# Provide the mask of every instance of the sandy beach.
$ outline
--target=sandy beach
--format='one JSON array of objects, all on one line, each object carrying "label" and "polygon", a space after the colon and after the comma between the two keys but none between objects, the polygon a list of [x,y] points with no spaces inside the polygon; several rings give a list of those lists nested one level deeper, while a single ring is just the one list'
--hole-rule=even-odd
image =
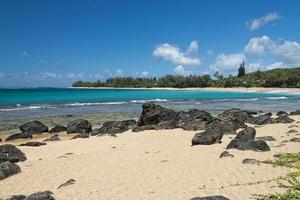
[{"label": "sandy beach", "polygon": [[120,88],[110,87],[70,87],[68,88],[79,89],[116,89],[121,90],[119,89],[124,89],[141,90],[139,89],[148,90],[190,90],[209,91],[219,91],[242,92],[261,92],[266,93],[270,92],[287,93],[296,93],[300,92],[300,88],[283,88],[263,87],[248,87],[250,88],[242,87],[225,88],[213,87],[204,87],[184,88],[176,88],[164,87],[146,88],[142,88],[124,87]]},{"label": "sandy beach", "polygon": [[[17,147],[27,155],[27,161],[17,163],[21,168],[22,172],[0,181],[0,196],[4,199],[12,195],[21,194],[28,195],[38,191],[49,190],[53,192],[56,199],[120,199],[124,200],[135,199],[190,199],[197,196],[216,195],[223,195],[229,199],[240,200],[250,199],[253,194],[261,194],[282,192],[286,189],[278,187],[277,181],[269,181],[294,171],[284,167],[273,167],[267,164],[252,165],[248,164],[242,164],[242,160],[246,158],[253,158],[261,161],[273,158],[273,155],[283,152],[300,152],[299,143],[293,142],[282,143],[282,141],[297,137],[297,133],[287,134],[291,125],[299,125],[300,116],[292,116],[295,122],[287,124],[269,124],[261,126],[256,126],[257,136],[272,136],[277,140],[267,142],[271,149],[267,152],[228,150],[234,157],[218,158],[234,135],[224,135],[221,144],[191,146],[191,139],[197,131],[185,131],[181,129],[165,130],[149,130],[135,133],[130,130],[115,137],[107,136],[93,136],[89,138],[70,140],[71,136],[63,132],[59,133],[62,141],[48,142],[46,146],[36,147]],[[58,189],[58,186],[70,179],[77,180],[74,184]],[[34,137],[34,141],[41,141],[49,135],[45,133]],[[18,145],[24,141],[16,141],[12,143]],[[300,132],[300,127],[295,127],[294,129]]]}]

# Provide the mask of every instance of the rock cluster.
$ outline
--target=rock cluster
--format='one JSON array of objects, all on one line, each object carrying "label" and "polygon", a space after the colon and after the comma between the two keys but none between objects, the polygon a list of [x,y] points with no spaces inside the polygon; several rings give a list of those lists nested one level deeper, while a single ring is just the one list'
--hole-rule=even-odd
[{"label": "rock cluster", "polygon": [[255,140],[256,131],[254,128],[250,127],[247,128],[239,132],[234,139],[230,142],[226,148],[229,149],[249,150],[260,151],[269,151],[270,149],[270,148],[264,140]]}]

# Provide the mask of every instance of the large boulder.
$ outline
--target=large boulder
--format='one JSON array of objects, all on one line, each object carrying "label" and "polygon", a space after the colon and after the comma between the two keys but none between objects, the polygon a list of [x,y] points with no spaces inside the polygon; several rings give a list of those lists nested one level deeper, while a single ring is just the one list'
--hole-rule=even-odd
[{"label": "large boulder", "polygon": [[36,134],[44,132],[48,132],[48,127],[43,124],[42,122],[35,120],[34,121],[28,122],[24,124],[19,127],[22,132],[24,133],[33,134],[31,135]]},{"label": "large boulder", "polygon": [[256,131],[254,128],[250,127],[247,128],[239,132],[235,138],[230,142],[226,148],[229,149],[233,149],[233,148],[241,150],[245,150],[264,151],[269,151],[270,149],[266,142],[262,140],[255,140]]},{"label": "large boulder", "polygon": [[20,168],[17,164],[13,163],[9,162],[11,161],[5,161],[7,162],[0,163],[0,180],[2,180],[10,176],[18,173],[22,171],[21,170]]},{"label": "large boulder", "polygon": [[236,108],[234,108],[232,109],[226,110],[222,113],[218,115],[218,117],[221,121],[225,121],[229,123],[231,123],[235,130],[241,128],[246,128],[247,126],[245,123],[253,118],[253,116],[247,112],[244,111]]},{"label": "large boulder", "polygon": [[[190,110],[187,112],[182,111],[178,112],[171,109],[165,108],[159,105],[152,103],[146,103],[142,105],[143,110],[138,123],[138,127],[144,127],[140,129],[142,130],[153,129],[153,126],[155,126],[155,129],[167,129],[182,128],[185,130],[203,130],[207,128],[209,124],[213,122],[214,118],[212,117],[210,113],[203,111],[195,109]],[[139,128],[134,128],[134,131],[139,131]]]},{"label": "large boulder", "polygon": [[195,135],[192,139],[192,145],[210,145],[216,143],[220,143],[222,138],[224,134],[223,130],[222,130],[218,127],[211,127],[209,128],[203,132],[197,133]]},{"label": "large boulder", "polygon": [[262,125],[272,123],[272,119],[270,115],[268,114],[262,114],[264,115],[260,115],[256,117],[252,117],[254,118],[248,120],[248,122],[253,124]]},{"label": "large boulder", "polygon": [[206,129],[209,125],[209,124],[213,122],[214,118],[212,117],[210,113],[196,109],[192,109],[187,112],[182,112],[184,111],[178,112],[177,117],[178,120],[175,121],[175,126],[178,127],[182,128],[185,130],[202,130]]},{"label": "large boulder", "polygon": [[163,107],[154,103],[150,102],[151,103],[146,103],[142,105],[143,110],[142,111],[140,118],[138,122],[138,126],[152,125],[156,125],[162,122],[169,121],[173,121],[171,120],[177,119],[177,113],[173,110],[166,108]]},{"label": "large boulder", "polygon": [[90,122],[84,119],[78,119],[76,120],[70,121],[67,125],[67,134],[76,133],[87,133],[91,131],[92,130],[92,126]]},{"label": "large boulder", "polygon": [[122,121],[111,121],[105,122],[101,128],[94,129],[92,132],[92,135],[99,135],[109,134],[107,135],[122,133],[129,130],[130,129],[134,128],[136,125],[137,124],[135,120],[124,120]]},{"label": "large boulder", "polygon": [[57,125],[53,127],[49,132],[50,133],[57,133],[62,132],[67,130],[68,129],[64,126],[60,125]]},{"label": "large boulder", "polygon": [[0,163],[8,161],[15,163],[13,162],[25,161],[26,159],[26,157],[24,153],[16,147],[14,145],[10,144],[5,144],[0,146]]},{"label": "large boulder", "polygon": [[10,141],[18,139],[31,139],[32,137],[32,135],[27,133],[15,133],[17,134],[13,134],[7,137],[5,141]]},{"label": "large boulder", "polygon": [[296,110],[290,113],[290,115],[300,115],[300,109]]},{"label": "large boulder", "polygon": [[229,200],[229,199],[223,196],[222,196],[216,195],[218,196],[213,196],[199,197],[195,197],[189,200]]}]

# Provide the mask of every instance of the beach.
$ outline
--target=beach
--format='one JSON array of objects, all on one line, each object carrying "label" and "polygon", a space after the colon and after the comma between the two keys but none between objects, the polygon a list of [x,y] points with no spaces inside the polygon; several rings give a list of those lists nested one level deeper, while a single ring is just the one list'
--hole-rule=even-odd
[{"label": "beach", "polygon": [[[38,191],[51,190],[54,194],[55,199],[171,199],[190,199],[197,196],[222,195],[230,199],[240,200],[249,199],[255,194],[262,194],[280,192],[285,192],[284,188],[279,188],[276,180],[295,170],[284,167],[274,167],[268,164],[243,164],[242,161],[247,158],[256,159],[260,161],[272,159],[274,155],[284,152],[299,152],[300,148],[297,142],[285,142],[297,136],[300,131],[299,124],[300,116],[290,116],[296,121],[286,124],[268,124],[260,126],[255,125],[256,137],[263,136],[272,136],[276,140],[267,142],[271,150],[264,152],[232,150],[228,150],[234,157],[219,157],[230,141],[235,135],[225,134],[221,143],[210,145],[201,145],[191,146],[191,140],[197,131],[186,131],[181,129],[163,130],[149,130],[138,132],[127,131],[114,137],[108,136],[93,136],[89,138],[69,140],[72,136],[62,132],[58,134],[62,141],[48,142],[46,146],[35,147],[17,146],[27,157],[27,161],[19,162],[22,172],[0,181],[0,196],[5,199],[11,195],[21,194],[28,195]],[[50,134],[45,133],[34,136],[33,141],[43,141]],[[75,179],[74,184],[59,188],[58,186],[70,179]],[[9,143],[18,145],[26,140],[17,140]],[[287,133],[292,125],[295,133]]]}]

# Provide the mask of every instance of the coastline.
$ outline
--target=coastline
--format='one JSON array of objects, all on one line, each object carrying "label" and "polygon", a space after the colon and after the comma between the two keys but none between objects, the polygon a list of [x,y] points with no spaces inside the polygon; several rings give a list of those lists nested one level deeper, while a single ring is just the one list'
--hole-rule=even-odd
[{"label": "coastline", "polygon": [[300,93],[300,88],[274,88],[254,87],[245,88],[247,87],[224,88],[212,87],[207,87],[199,88],[201,87],[189,88],[179,88],[161,87],[147,88],[143,87],[139,88],[127,87],[69,87],[67,88],[74,89],[97,89],[122,90],[171,90],[180,90],[185,91],[183,90],[202,91],[214,91],[233,92],[254,92],[269,93],[273,92],[284,93]]}]

